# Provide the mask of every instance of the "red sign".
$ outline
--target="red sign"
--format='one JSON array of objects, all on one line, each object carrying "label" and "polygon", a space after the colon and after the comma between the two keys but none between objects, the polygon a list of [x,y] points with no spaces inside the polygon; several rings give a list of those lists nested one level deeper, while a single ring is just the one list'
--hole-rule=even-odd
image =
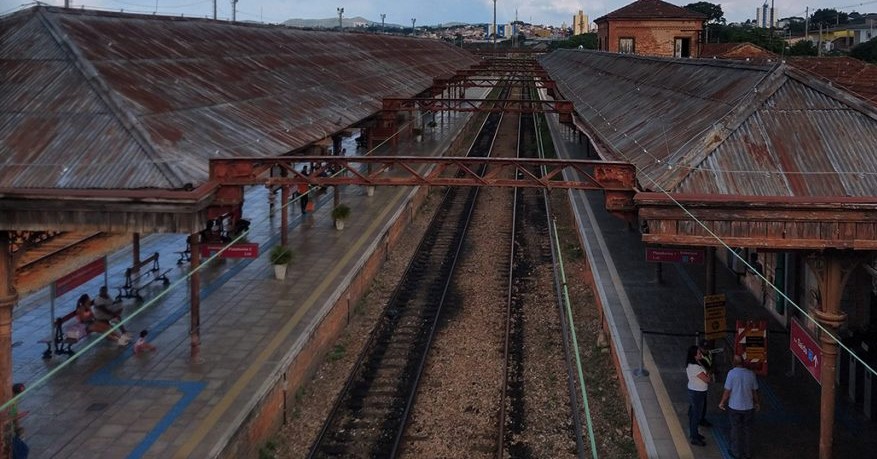
[{"label": "red sign", "polygon": [[[225,250],[219,254],[219,258],[257,258],[259,253],[259,245],[256,243],[240,243],[227,246]],[[202,244],[200,252],[203,257],[208,257],[214,253],[219,252],[227,245],[221,244]]]},{"label": "red sign", "polygon": [[77,270],[58,279],[54,283],[54,296],[58,297],[72,290],[98,275],[102,273],[106,270],[106,259],[103,257],[88,264]]},{"label": "red sign", "polygon": [[662,248],[646,247],[646,260],[650,262],[664,262],[677,263],[700,264],[704,262],[705,253],[704,250],[694,249]]},{"label": "red sign", "polygon": [[742,356],[746,366],[752,370],[757,374],[763,376],[767,375],[768,366],[767,357],[767,321],[751,321],[736,321],[735,353]]},{"label": "red sign", "polygon": [[793,354],[821,385],[820,374],[821,376],[821,359],[822,361],[821,349],[818,343],[796,319],[792,319],[790,337],[790,348]]}]

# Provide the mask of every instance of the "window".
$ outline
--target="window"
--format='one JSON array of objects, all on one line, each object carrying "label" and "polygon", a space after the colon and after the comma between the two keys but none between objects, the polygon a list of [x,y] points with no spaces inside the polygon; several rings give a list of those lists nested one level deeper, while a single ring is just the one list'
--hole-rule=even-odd
[{"label": "window", "polygon": [[691,57],[690,50],[690,38],[675,38],[674,43],[674,57],[682,57],[684,58]]},{"label": "window", "polygon": [[634,38],[619,38],[619,46],[618,53],[635,53],[635,45]]}]

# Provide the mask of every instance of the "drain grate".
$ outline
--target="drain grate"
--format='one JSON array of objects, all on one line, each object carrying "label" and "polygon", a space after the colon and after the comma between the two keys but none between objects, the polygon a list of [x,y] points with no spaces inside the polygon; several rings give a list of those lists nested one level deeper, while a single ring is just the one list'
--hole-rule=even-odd
[{"label": "drain grate", "polygon": [[108,404],[106,403],[94,403],[89,406],[86,409],[87,412],[101,411],[107,408]]}]

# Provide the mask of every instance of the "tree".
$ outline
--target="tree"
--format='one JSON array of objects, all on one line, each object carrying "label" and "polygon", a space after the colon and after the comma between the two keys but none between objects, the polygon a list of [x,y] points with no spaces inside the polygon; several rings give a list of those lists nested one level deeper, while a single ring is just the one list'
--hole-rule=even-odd
[{"label": "tree", "polygon": [[850,52],[850,56],[872,63],[877,63],[877,39],[872,39],[867,42],[862,43],[852,48]]},{"label": "tree", "polygon": [[817,9],[811,16],[811,25],[818,27],[819,23],[826,27],[832,27],[836,25],[847,24],[849,20],[847,13],[839,12],[831,7],[827,9]]},{"label": "tree", "polygon": [[549,50],[564,48],[579,48],[580,45],[584,49],[597,49],[598,42],[596,33],[587,33],[570,37],[569,39],[558,41],[554,41],[549,44]]},{"label": "tree", "polygon": [[800,17],[789,17],[780,19],[779,22],[784,22],[788,24],[786,28],[793,36],[803,35],[806,29],[806,23],[804,18]]},{"label": "tree", "polygon": [[788,48],[788,55],[799,56],[815,56],[818,54],[818,50],[815,44],[809,40],[803,39]]},{"label": "tree", "polygon": [[708,18],[707,22],[714,24],[725,24],[726,22],[722,8],[720,4],[715,4],[702,1],[701,2],[693,3],[686,5],[684,8],[701,13],[707,16]]}]

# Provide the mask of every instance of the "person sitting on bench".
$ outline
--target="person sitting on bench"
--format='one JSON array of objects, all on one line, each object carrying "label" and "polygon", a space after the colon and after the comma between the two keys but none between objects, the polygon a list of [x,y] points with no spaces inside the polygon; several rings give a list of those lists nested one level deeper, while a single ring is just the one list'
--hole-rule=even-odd
[{"label": "person sitting on bench", "polygon": [[[104,333],[110,330],[112,327],[108,321],[96,319],[91,308],[93,303],[91,299],[87,294],[83,294],[77,302],[76,311],[77,319],[85,328],[85,333]],[[117,331],[113,331],[107,337],[120,345],[125,345],[129,342],[123,338]]]},{"label": "person sitting on bench", "polygon": [[[95,319],[99,321],[105,321],[112,324],[113,321],[121,321],[121,315],[123,308],[121,301],[115,301],[109,296],[107,286],[101,286],[98,294],[93,301],[93,314]],[[123,335],[128,335],[124,325],[120,325],[119,330]]]}]

